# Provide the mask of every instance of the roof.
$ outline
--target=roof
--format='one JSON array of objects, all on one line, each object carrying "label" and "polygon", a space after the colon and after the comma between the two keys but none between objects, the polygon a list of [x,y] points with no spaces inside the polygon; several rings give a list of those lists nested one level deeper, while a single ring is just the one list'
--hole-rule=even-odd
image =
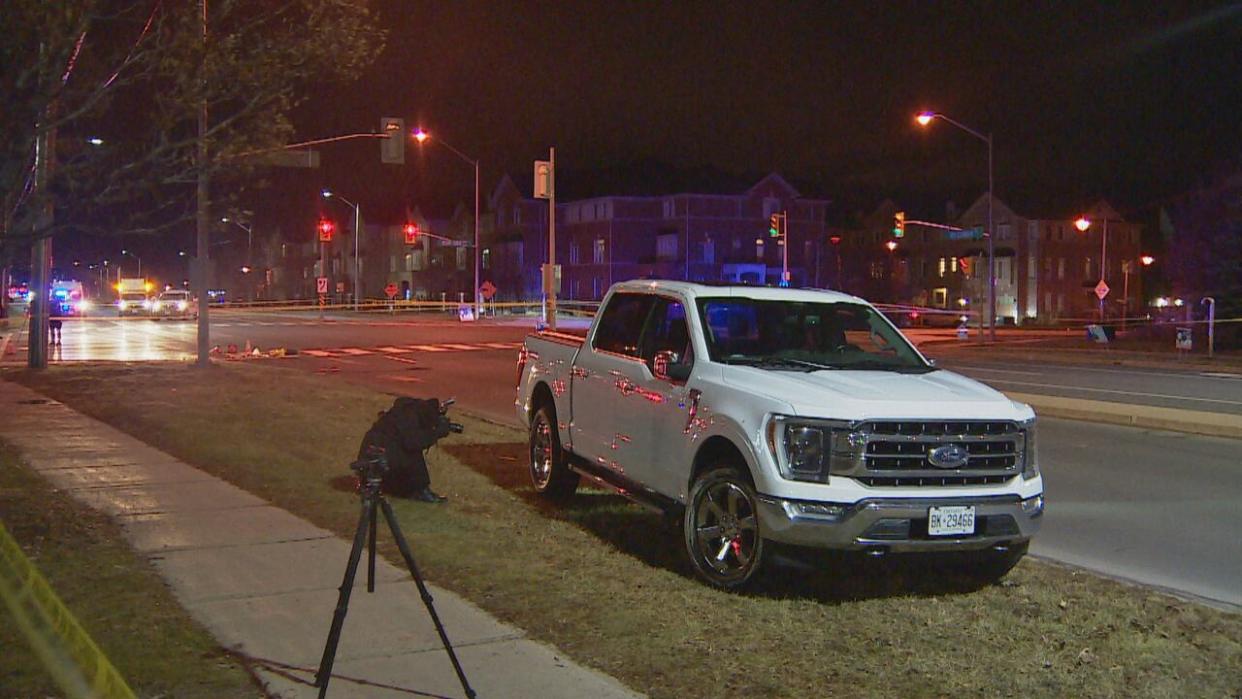
[{"label": "roof", "polygon": [[677,294],[692,300],[702,297],[736,296],[742,298],[747,298],[827,303],[841,302],[868,303],[864,299],[836,291],[804,288],[787,288],[767,286],[712,283],[695,283],[676,280],[640,279],[617,283],[613,290],[637,291],[644,292],[665,291]]}]

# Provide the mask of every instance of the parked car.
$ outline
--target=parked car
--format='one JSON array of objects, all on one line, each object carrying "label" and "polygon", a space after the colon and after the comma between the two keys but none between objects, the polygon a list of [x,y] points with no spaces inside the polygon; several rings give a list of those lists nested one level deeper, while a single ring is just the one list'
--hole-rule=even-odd
[{"label": "parked car", "polygon": [[151,312],[155,319],[167,318],[172,319],[195,319],[199,316],[197,302],[189,291],[173,289],[162,292],[153,302]]},{"label": "parked car", "polygon": [[859,551],[873,555],[966,552],[963,572],[989,580],[1004,575],[1024,555],[1041,522],[1044,506],[1042,480],[1036,459],[1034,411],[980,382],[933,366],[875,307],[860,298],[834,292],[645,280],[619,283],[610,290],[585,337],[566,332],[544,332],[528,337],[518,359],[517,418],[529,428],[529,472],[535,491],[557,503],[572,497],[582,476],[682,519],[685,552],[698,575],[715,586],[734,589],[751,581],[777,545]]}]

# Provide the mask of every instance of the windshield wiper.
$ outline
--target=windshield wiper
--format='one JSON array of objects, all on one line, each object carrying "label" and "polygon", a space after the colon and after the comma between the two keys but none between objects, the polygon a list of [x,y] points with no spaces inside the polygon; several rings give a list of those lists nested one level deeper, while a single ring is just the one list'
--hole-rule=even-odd
[{"label": "windshield wiper", "polygon": [[938,369],[934,366],[922,365],[894,364],[881,360],[862,360],[838,367],[847,370],[867,370],[890,371],[900,373],[905,373],[918,374],[929,373]]},{"label": "windshield wiper", "polygon": [[807,371],[822,370],[831,370],[843,368],[839,366],[827,365],[787,357],[769,356],[760,357],[741,357],[727,358],[722,361],[728,364],[743,364],[765,368],[799,368]]}]

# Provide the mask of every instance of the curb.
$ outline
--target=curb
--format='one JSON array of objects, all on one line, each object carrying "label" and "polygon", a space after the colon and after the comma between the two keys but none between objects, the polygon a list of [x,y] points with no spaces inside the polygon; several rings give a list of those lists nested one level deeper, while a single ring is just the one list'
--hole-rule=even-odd
[{"label": "curb", "polygon": [[1242,438],[1242,415],[1190,410],[1033,394],[1006,392],[1007,396],[1013,400],[1029,404],[1041,416],[1078,420],[1152,429],[1165,430],[1236,439]]}]

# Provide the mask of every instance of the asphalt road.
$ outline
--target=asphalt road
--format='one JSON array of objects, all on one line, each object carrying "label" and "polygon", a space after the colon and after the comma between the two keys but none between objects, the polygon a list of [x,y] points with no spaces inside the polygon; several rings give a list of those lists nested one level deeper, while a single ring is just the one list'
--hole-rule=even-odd
[{"label": "asphalt road", "polygon": [[[1047,520],[1032,549],[1037,555],[1242,609],[1242,488],[1242,443],[1232,440],[1052,419],[1041,420],[1040,450],[1049,501]],[[516,424],[513,408],[517,347],[531,326],[498,322],[461,323],[446,316],[317,319],[314,314],[272,315],[220,312],[213,314],[212,343],[221,346],[298,349],[297,356],[265,360],[397,394],[456,399],[464,410],[508,424]],[[1010,365],[972,361],[948,365],[1003,389],[1229,412],[1242,412],[1242,378],[1173,371],[1052,365]],[[52,353],[52,360],[192,360],[195,344],[194,322],[98,319],[66,320],[63,345]]]},{"label": "asphalt road", "polygon": [[1000,390],[1203,411],[1242,414],[1242,373],[1180,369],[1174,366],[1164,369],[1109,367],[1050,363],[985,361],[948,359],[938,363],[943,367],[987,383]]}]

